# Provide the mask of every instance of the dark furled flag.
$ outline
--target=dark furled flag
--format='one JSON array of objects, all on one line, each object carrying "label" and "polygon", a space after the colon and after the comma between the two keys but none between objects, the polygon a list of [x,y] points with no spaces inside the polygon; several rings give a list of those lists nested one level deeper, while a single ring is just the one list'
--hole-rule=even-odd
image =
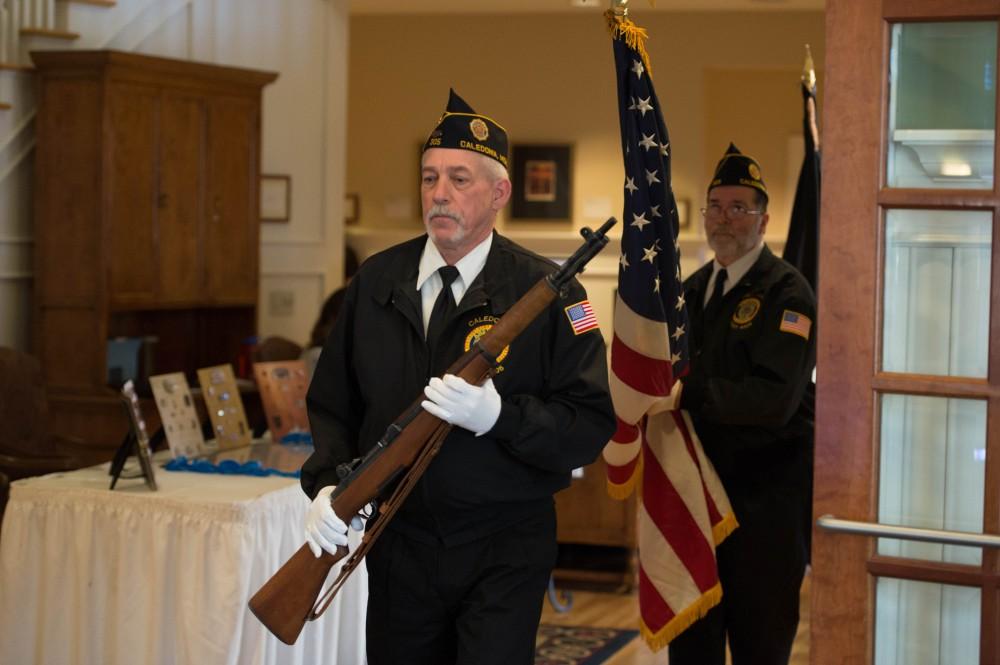
[{"label": "dark furled flag", "polygon": [[816,292],[818,279],[818,245],[821,181],[821,158],[816,120],[816,79],[812,59],[807,47],[806,64],[801,83],[804,108],[803,129],[805,144],[805,154],[798,181],[791,217],[787,241],[782,257],[798,269]]},{"label": "dark furled flag", "polygon": [[678,245],[679,221],[671,185],[671,153],[669,137],[652,83],[644,45],[645,31],[610,10],[607,14],[612,34],[617,80],[622,152],[625,166],[623,229],[612,348],[610,385],[619,426],[604,451],[610,496],[622,499],[641,486],[641,502],[638,514],[640,631],[652,650],[659,650],[720,601],[722,592],[716,567],[715,547],[736,525],[726,493],[702,449],[687,414],[675,408],[678,387],[688,368],[688,319],[683,294]]}]

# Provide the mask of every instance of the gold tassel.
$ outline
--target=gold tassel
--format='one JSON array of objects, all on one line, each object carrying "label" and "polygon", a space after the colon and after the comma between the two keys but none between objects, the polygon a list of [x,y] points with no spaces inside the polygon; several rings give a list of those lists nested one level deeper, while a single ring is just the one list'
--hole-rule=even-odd
[{"label": "gold tassel", "polygon": [[652,71],[645,45],[645,40],[649,37],[646,29],[639,27],[630,19],[616,16],[612,10],[607,10],[605,14],[608,24],[609,31],[614,39],[624,39],[627,46],[639,54],[646,70],[651,76]]},{"label": "gold tassel", "polygon": [[716,546],[720,544],[739,526],[734,513],[730,512],[718,523],[713,526],[713,539]]},{"label": "gold tassel", "polygon": [[721,583],[717,584],[707,591],[693,604],[678,614],[655,634],[645,623],[640,620],[640,628],[642,636],[652,651],[656,652],[668,645],[672,640],[698,620],[702,618],[715,606],[721,601],[722,595]]},{"label": "gold tassel", "polygon": [[623,483],[619,484],[613,483],[609,478],[606,482],[606,490],[610,498],[620,500],[626,500],[634,491],[638,491],[641,487],[641,481],[643,462],[641,451],[632,475]]}]

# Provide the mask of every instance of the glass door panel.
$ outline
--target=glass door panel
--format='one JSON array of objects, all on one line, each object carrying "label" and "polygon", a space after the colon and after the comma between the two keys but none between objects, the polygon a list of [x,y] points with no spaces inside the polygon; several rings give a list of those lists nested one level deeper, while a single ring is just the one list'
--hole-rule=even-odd
[{"label": "glass door panel", "polygon": [[[879,523],[894,525],[982,533],[985,478],[986,401],[976,400],[890,394],[881,397],[881,439],[879,473]],[[981,548],[881,538],[878,543],[878,553],[885,555],[972,565],[980,565]]]},{"label": "glass door panel", "polygon": [[893,209],[886,212],[882,371],[983,378],[987,376],[990,306],[989,290],[991,257],[992,213],[984,211],[911,210]]},{"label": "glass door panel", "polygon": [[893,25],[890,64],[889,150],[887,174],[889,187],[992,189],[994,161],[997,23],[993,21],[972,22],[900,23]]},{"label": "glass door panel", "polygon": [[[820,235],[816,427],[813,508],[821,527],[813,531],[810,660],[817,665],[1000,665],[1000,554],[993,548],[1000,526],[998,503],[1000,432],[1000,350],[991,342],[999,327],[991,306],[1000,299],[993,263],[995,222],[1000,212],[1000,186],[995,177],[999,14],[995,3],[980,0],[882,1],[826,0],[826,79],[822,228],[837,231]],[[951,545],[952,536],[934,531],[987,534],[976,547]]]},{"label": "glass door panel", "polygon": [[876,586],[875,640],[875,665],[975,665],[979,663],[980,626],[980,590],[975,588],[884,578],[878,578]]}]

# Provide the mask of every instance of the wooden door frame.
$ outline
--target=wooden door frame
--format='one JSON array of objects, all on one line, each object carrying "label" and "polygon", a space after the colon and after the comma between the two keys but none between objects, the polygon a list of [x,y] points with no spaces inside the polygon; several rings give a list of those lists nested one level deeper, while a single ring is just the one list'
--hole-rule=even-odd
[{"label": "wooden door frame", "polygon": [[[827,513],[849,520],[876,522],[878,470],[874,451],[878,437],[878,392],[889,392],[987,399],[987,445],[984,532],[1000,534],[1000,417],[1000,344],[991,344],[987,381],[881,373],[880,368],[881,275],[884,207],[979,208],[994,211],[993,246],[1000,249],[1000,178],[994,177],[994,191],[885,189],[888,87],[883,81],[887,68],[892,22],[968,19],[1000,19],[1000,0],[826,0],[826,77],[823,190],[820,247],[814,519]],[[975,586],[982,588],[981,662],[1000,662],[1000,578],[997,551],[984,550],[981,568],[877,556],[875,538],[834,534],[814,528],[812,556],[811,621],[811,663],[872,663],[874,648],[871,614],[874,604],[876,575]],[[990,340],[1000,340],[1000,307],[991,307]],[[991,303],[1000,302],[1000,269],[991,272]],[[1000,141],[995,141],[995,164],[1000,164]]]}]

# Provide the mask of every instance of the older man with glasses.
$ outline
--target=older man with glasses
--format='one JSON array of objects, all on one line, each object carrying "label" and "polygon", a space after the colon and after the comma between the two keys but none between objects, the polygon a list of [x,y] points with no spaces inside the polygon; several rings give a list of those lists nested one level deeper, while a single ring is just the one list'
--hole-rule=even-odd
[{"label": "older man with glasses", "polygon": [[670,643],[670,665],[725,665],[727,638],[734,665],[787,665],[799,618],[799,590],[808,559],[813,435],[813,392],[810,378],[815,364],[815,295],[806,280],[789,264],[774,255],[763,241],[769,218],[767,211],[768,195],[758,163],[731,144],[717,166],[702,210],[706,234],[716,257],[685,281],[685,297],[690,313],[690,372],[683,378],[679,405],[690,412],[697,432],[726,489],[740,525],[716,550],[723,595],[722,602]]}]

